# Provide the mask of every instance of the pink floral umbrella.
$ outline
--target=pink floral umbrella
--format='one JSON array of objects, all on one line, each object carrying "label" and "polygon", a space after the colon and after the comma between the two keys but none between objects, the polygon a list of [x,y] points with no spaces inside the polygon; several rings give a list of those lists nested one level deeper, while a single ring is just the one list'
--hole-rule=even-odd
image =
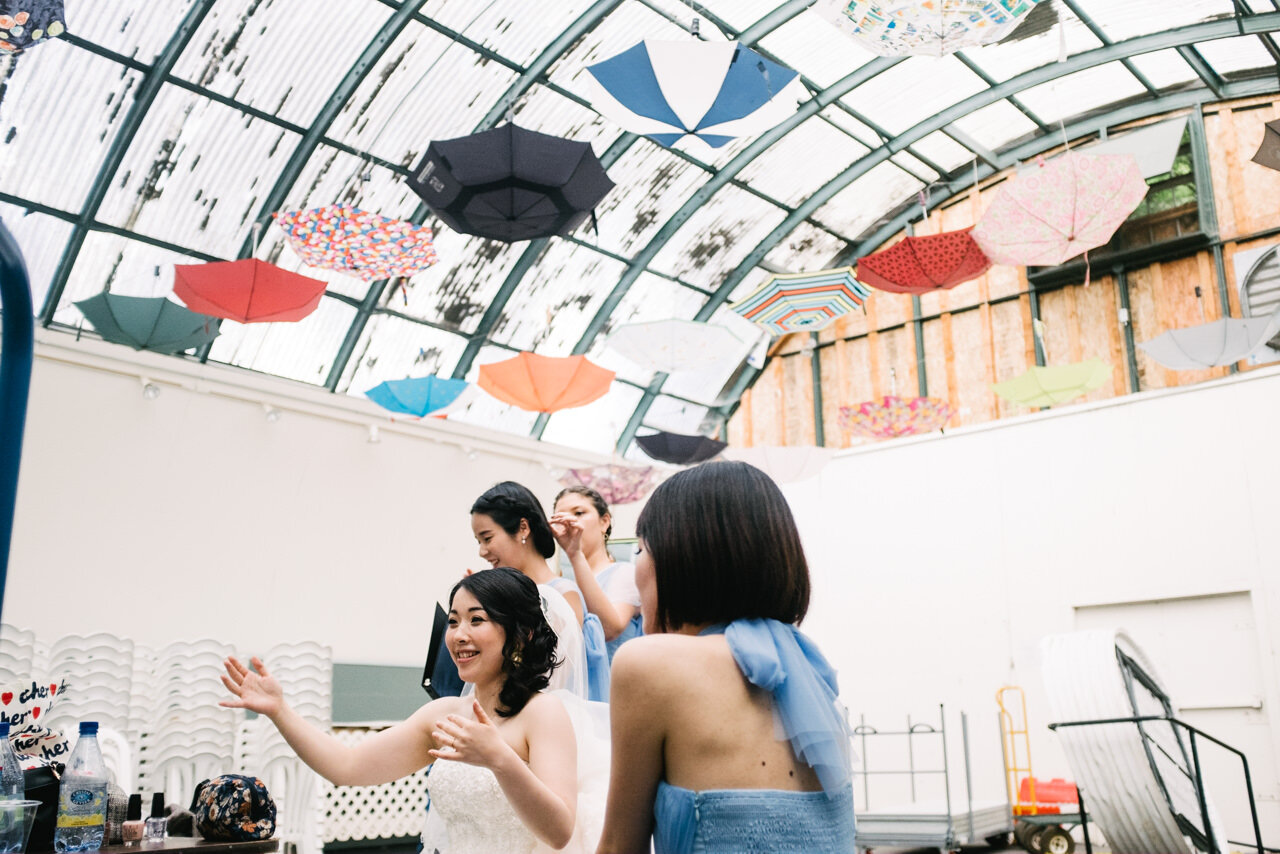
[{"label": "pink floral umbrella", "polygon": [[642,500],[656,484],[658,470],[650,466],[641,467],[610,463],[594,467],[570,468],[559,478],[559,483],[566,487],[581,485],[595,489],[608,504],[624,504]]},{"label": "pink floral umbrella", "polygon": [[432,229],[405,221],[387,218],[349,205],[331,205],[304,211],[277,212],[275,218],[294,250],[309,265],[350,273],[368,281],[411,276],[432,265],[438,260],[432,241]]},{"label": "pink floral umbrella", "polygon": [[889,395],[876,400],[870,400],[851,406],[841,406],[839,420],[842,427],[853,432],[878,438],[890,438],[930,432],[944,426],[953,414],[950,405],[945,401],[930,397],[903,398]]},{"label": "pink floral umbrella", "polygon": [[1134,155],[1091,155],[1069,152],[1020,174],[1001,189],[971,235],[991,261],[1001,264],[1055,266],[1108,242],[1116,230],[1144,198],[1148,188]]}]

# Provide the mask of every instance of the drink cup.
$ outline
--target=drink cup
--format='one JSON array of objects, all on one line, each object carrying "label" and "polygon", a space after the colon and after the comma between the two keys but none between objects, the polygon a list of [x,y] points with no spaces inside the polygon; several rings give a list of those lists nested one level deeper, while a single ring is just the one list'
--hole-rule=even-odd
[{"label": "drink cup", "polygon": [[30,834],[35,822],[36,812],[41,802],[36,800],[0,800],[0,854],[20,854],[25,851]]}]

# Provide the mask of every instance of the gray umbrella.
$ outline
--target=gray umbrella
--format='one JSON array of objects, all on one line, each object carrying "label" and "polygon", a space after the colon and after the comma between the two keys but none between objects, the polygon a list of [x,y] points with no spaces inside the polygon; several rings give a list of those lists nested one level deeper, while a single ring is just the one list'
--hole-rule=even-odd
[{"label": "gray umbrella", "polygon": [[218,334],[216,319],[192,311],[162,297],[131,297],[104,292],[74,303],[105,340],[125,344],[136,349],[145,349],[171,354],[210,343]]},{"label": "gray umbrella", "polygon": [[1225,318],[1204,324],[1167,331],[1159,336],[1138,345],[1151,357],[1164,366],[1176,370],[1196,370],[1232,364],[1245,358],[1263,346],[1280,328],[1280,313],[1267,317],[1243,318]]}]

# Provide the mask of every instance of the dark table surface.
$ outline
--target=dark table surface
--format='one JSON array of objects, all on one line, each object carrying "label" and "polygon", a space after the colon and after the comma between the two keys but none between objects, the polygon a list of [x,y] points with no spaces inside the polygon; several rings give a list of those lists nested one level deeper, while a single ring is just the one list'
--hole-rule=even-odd
[{"label": "dark table surface", "polygon": [[101,850],[102,854],[154,854],[158,852],[199,852],[199,854],[265,854],[276,851],[279,846],[279,838],[238,842],[209,841],[197,836],[191,837],[169,836],[161,842],[146,842],[130,845],[119,845],[103,846]]}]

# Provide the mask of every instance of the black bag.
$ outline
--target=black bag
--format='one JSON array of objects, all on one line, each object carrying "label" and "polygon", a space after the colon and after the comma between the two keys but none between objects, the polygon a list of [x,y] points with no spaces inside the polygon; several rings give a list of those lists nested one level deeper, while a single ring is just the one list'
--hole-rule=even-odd
[{"label": "black bag", "polygon": [[246,841],[270,838],[275,833],[277,810],[274,801],[261,780],[255,777],[235,774],[227,774],[203,781],[196,788],[191,807],[196,831],[207,840],[222,841]]},{"label": "black bag", "polygon": [[50,766],[24,770],[24,785],[26,799],[40,801],[26,851],[31,852],[41,852],[52,851],[56,826],[61,775],[66,767],[61,763],[55,763]]}]

